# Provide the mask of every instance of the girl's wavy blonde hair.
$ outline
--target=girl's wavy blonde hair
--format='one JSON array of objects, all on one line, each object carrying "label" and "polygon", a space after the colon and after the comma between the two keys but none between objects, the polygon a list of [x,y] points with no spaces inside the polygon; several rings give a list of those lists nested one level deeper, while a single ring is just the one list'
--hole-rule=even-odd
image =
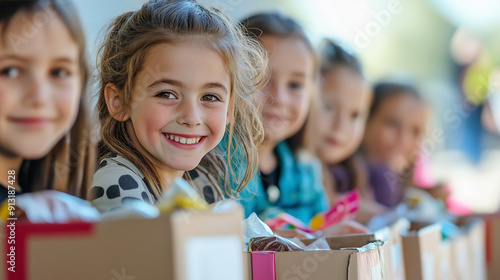
[{"label": "girl's wavy blonde hair", "polygon": [[[210,41],[212,46],[221,56],[228,70],[231,81],[230,113],[231,121],[226,128],[228,139],[227,162],[233,162],[233,149],[245,152],[247,163],[245,173],[236,191],[240,192],[256,172],[258,165],[257,147],[263,140],[263,129],[259,112],[253,97],[266,82],[267,72],[267,55],[258,42],[244,35],[241,27],[236,25],[218,9],[207,7],[194,0],[156,0],[145,3],[141,9],[121,15],[110,26],[105,41],[100,50],[100,85],[99,98],[97,106],[100,129],[99,157],[103,158],[110,153],[117,153],[134,163],[145,176],[157,198],[161,196],[161,184],[157,173],[151,162],[134,147],[125,127],[125,122],[117,121],[108,111],[104,95],[105,86],[111,83],[117,87],[121,95],[121,107],[117,114],[124,112],[130,107],[136,74],[141,70],[149,49],[157,44],[173,42],[196,35]],[[234,174],[230,164],[226,164],[217,148],[207,154],[199,164],[208,169],[209,173],[215,175],[220,179],[224,179],[224,190],[226,195],[232,196],[233,192],[228,183],[228,174]],[[184,177],[190,178],[186,171]]]}]

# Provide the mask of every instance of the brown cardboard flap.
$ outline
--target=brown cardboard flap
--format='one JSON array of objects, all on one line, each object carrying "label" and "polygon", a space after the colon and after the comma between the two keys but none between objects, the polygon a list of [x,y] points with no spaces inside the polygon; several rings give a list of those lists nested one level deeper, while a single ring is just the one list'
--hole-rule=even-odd
[{"label": "brown cardboard flap", "polygon": [[[355,234],[351,235],[348,235],[332,237],[327,237],[326,240],[330,246],[331,249],[351,248],[356,247],[362,247],[368,244],[377,240],[377,238],[372,234]],[[312,243],[318,239],[318,238],[314,239],[305,239],[301,240],[306,246]]]},{"label": "brown cardboard flap", "polygon": [[438,279],[437,276],[436,260],[439,256],[439,250],[442,238],[441,233],[441,226],[438,224],[427,225],[421,224],[412,224],[412,229],[418,229],[410,232],[407,236],[402,236],[406,279],[408,280],[427,279]]},{"label": "brown cardboard flap", "polygon": [[[276,253],[275,258],[277,277],[278,280],[285,279],[323,279],[327,280],[336,279],[348,280],[365,279],[382,279],[384,268],[384,264],[382,260],[384,242],[376,241],[373,234],[359,234],[325,238],[333,250],[318,251],[280,252]],[[307,239],[302,241],[307,245],[318,239]]]},{"label": "brown cardboard flap", "polygon": [[276,267],[277,280],[291,279],[306,279],[329,280],[343,280],[348,279],[347,274],[349,266],[349,259],[352,254],[357,254],[357,250],[331,250],[327,251],[312,251],[290,252],[282,252],[276,253],[275,261]]},{"label": "brown cardboard flap", "polygon": [[93,279],[99,274],[103,279],[110,279],[125,275],[134,276],[138,279],[157,279],[161,276],[172,277],[172,262],[168,261],[172,259],[171,248],[170,226],[167,218],[162,218],[151,220],[115,221],[95,224],[95,233],[91,236],[64,237],[60,236],[33,237],[29,246],[28,273],[36,275],[36,279]]}]

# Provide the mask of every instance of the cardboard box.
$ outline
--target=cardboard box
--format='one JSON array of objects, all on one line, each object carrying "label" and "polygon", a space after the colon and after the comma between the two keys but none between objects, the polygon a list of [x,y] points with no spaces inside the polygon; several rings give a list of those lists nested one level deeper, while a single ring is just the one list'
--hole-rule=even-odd
[{"label": "cardboard box", "polygon": [[500,214],[491,215],[485,216],[486,220],[486,254],[487,270],[488,280],[497,280],[500,273]]},{"label": "cardboard box", "polygon": [[442,237],[440,224],[425,225],[412,223],[410,232],[406,235],[402,237],[403,247],[403,254],[405,266],[405,274],[407,280],[417,280],[440,279],[440,270],[436,264],[440,254],[440,248]]},{"label": "cardboard box", "polygon": [[452,239],[452,256],[451,260],[455,271],[455,275],[457,280],[462,280],[477,279],[471,276],[470,259],[471,255],[469,251],[468,240],[466,232],[462,231],[460,235],[457,236]]},{"label": "cardboard box", "polygon": [[474,219],[470,224],[467,230],[469,251],[470,253],[469,263],[471,264],[471,277],[473,277],[468,279],[486,280],[487,271],[486,264],[486,243],[485,239],[486,229],[486,222],[481,219]]},{"label": "cardboard box", "polygon": [[385,279],[392,280],[404,280],[405,278],[404,261],[402,239],[402,233],[407,232],[410,228],[410,222],[404,218],[400,218],[388,226],[378,230],[374,232],[376,239],[381,240],[386,242],[384,251],[385,273]]},{"label": "cardboard box", "polygon": [[456,224],[460,227],[460,234],[452,239],[452,258],[451,258],[455,273],[454,279],[470,279],[485,280],[486,276],[485,227],[485,222],[483,219],[471,216],[463,216],[458,219]]},{"label": "cardboard box", "polygon": [[[241,251],[243,247],[241,222],[243,218],[243,210],[235,202],[228,202],[229,210],[222,212],[197,212],[179,211],[154,219],[129,219],[91,223],[55,224],[17,224],[15,231],[16,238],[15,251],[16,272],[7,272],[4,268],[0,274],[0,280],[55,279],[116,279],[186,279],[190,280],[213,279],[244,280],[244,267]],[[5,237],[9,232],[2,232],[1,247],[7,246]],[[6,267],[6,254],[1,254],[2,265]],[[0,252],[7,252],[2,247]]]},{"label": "cardboard box", "polygon": [[[316,251],[276,252],[252,252],[253,280],[300,280],[304,279],[325,280],[333,280],[340,279],[344,280],[371,279],[376,280],[385,279],[383,274],[385,270],[383,257],[385,246],[384,242],[376,240],[373,234],[365,235],[353,235],[329,238],[327,240],[332,250]],[[316,240],[312,240],[303,240],[306,246]]]},{"label": "cardboard box", "polygon": [[453,264],[453,251],[452,249],[453,245],[453,241],[445,241],[440,244],[439,251],[438,255],[436,259],[436,268],[438,272],[439,277],[435,279],[450,280],[456,279],[456,270]]}]

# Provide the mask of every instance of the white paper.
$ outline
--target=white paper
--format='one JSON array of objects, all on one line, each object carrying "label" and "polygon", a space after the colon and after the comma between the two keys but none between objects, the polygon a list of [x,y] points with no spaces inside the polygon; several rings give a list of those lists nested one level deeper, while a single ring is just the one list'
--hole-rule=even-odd
[{"label": "white paper", "polygon": [[187,280],[243,280],[243,272],[241,244],[240,239],[236,236],[218,236],[216,237],[198,237],[189,239],[186,243]]}]

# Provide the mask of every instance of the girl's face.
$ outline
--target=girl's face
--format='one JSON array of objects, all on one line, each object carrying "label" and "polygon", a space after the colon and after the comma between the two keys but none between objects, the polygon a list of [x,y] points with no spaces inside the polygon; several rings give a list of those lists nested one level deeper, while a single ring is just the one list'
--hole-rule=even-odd
[{"label": "girl's face", "polygon": [[209,42],[198,39],[188,39],[174,44],[159,44],[150,49],[142,68],[136,77],[135,87],[132,93],[132,100],[128,113],[128,134],[136,134],[132,138],[136,148],[157,166],[166,170],[183,171],[194,169],[208,152],[218,145],[224,134],[226,126],[229,122],[229,110],[231,87],[230,77],[221,56],[211,47]]},{"label": "girl's face", "polygon": [[426,130],[426,126],[429,112],[427,106],[420,100],[408,94],[402,93],[388,97],[381,103],[376,111],[367,124],[363,145],[368,157],[373,160],[383,162],[387,164],[396,171],[401,172],[405,170],[412,164],[420,148]]},{"label": "girl's face", "polygon": [[268,52],[271,71],[271,76],[269,81],[266,85],[263,90],[265,94],[263,112],[263,122],[266,140],[276,143],[286,139],[298,132],[303,125],[307,115],[310,102],[310,97],[313,77],[314,67],[313,57],[310,50],[307,46],[301,39],[293,38],[284,38],[265,35],[261,37],[261,43]]},{"label": "girl's face", "polygon": [[0,153],[9,157],[19,157],[27,159],[36,159],[45,156],[69,130],[76,119],[81,92],[79,49],[63,22],[57,17],[50,17],[44,25],[36,25],[28,34],[26,24],[34,22],[33,14],[21,12],[12,18],[7,30],[1,32],[4,25],[0,24]]},{"label": "girl's face", "polygon": [[339,67],[328,72],[323,78],[321,86],[322,92],[322,100],[318,112],[321,116],[317,119],[320,121],[319,126],[322,132],[317,139],[318,143],[317,153],[321,160],[328,164],[334,164],[342,161],[355,152],[361,143],[363,136],[367,117],[372,96],[370,87],[366,81],[357,73],[347,67]]}]

